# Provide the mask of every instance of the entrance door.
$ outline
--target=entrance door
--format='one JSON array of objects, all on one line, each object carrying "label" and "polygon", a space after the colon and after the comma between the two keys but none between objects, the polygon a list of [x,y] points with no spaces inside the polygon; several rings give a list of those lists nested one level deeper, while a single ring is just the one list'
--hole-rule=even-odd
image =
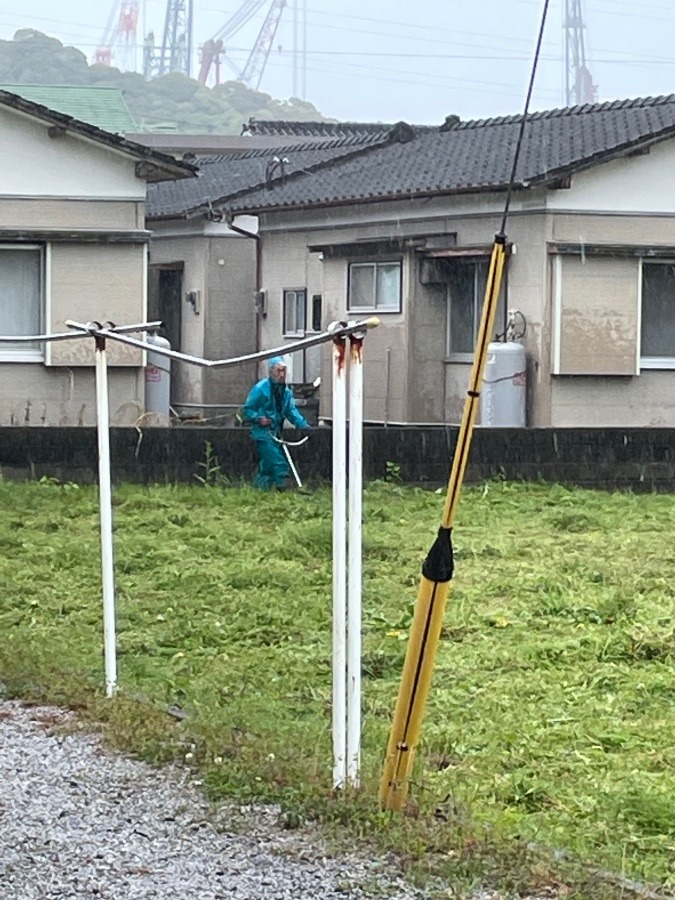
[{"label": "entrance door", "polygon": [[[159,320],[163,323],[158,333],[168,340],[173,350],[181,351],[181,309],[183,274],[183,263],[175,264],[159,264],[150,266],[149,271],[148,304],[148,321],[155,321]],[[171,372],[171,396],[173,400],[177,395],[177,365],[173,362]]]}]

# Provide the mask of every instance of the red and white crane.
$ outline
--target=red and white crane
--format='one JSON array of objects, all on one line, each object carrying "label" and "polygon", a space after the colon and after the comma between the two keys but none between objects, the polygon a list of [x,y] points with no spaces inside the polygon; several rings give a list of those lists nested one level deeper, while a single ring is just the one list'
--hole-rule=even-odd
[{"label": "red and white crane", "polygon": [[115,58],[117,67],[124,71],[134,71],[136,66],[137,34],[139,15],[140,0],[114,0],[105,30],[100,43],[93,56],[93,63],[97,65],[110,66]]},{"label": "red and white crane", "polygon": [[[201,84],[206,85],[213,67],[216,85],[221,82],[220,71],[223,58],[236,75],[236,80],[257,91],[259,87],[274,39],[276,35],[287,0],[249,0],[245,0],[238,9],[215,35],[204,43],[201,49],[201,66],[198,79]],[[268,3],[269,8],[253,47],[245,65],[242,69],[226,56],[225,41],[234,35],[250,21]]]}]

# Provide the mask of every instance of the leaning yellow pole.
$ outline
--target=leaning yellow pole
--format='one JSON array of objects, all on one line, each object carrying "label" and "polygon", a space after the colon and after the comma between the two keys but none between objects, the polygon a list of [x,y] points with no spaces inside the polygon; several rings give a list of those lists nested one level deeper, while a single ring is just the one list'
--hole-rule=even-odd
[{"label": "leaning yellow pole", "polygon": [[380,789],[380,801],[386,809],[399,810],[405,805],[411,772],[432,676],[453,569],[453,559],[451,535],[469,454],[489,345],[494,326],[506,256],[506,238],[502,232],[495,236],[470,382],[455,450],[441,523],[437,537],[424,562],[414,615]]}]

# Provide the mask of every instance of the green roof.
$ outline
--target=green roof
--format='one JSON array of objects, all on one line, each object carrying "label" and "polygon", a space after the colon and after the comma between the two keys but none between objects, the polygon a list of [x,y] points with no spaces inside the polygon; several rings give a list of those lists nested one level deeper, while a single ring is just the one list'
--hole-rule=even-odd
[{"label": "green roof", "polygon": [[121,91],[115,88],[105,87],[93,87],[64,85],[2,84],[0,89],[20,96],[25,99],[109,132],[119,134],[137,132],[139,129],[130,112]]}]

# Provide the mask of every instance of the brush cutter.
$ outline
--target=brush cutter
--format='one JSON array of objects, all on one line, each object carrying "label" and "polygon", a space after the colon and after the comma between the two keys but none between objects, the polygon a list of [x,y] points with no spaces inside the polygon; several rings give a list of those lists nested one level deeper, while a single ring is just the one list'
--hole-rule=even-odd
[{"label": "brush cutter", "polygon": [[298,441],[287,441],[281,438],[274,436],[274,440],[281,445],[283,451],[298,488],[302,488],[302,483],[296,467],[291,457],[289,447],[297,447],[307,442],[308,438],[307,435]]}]

